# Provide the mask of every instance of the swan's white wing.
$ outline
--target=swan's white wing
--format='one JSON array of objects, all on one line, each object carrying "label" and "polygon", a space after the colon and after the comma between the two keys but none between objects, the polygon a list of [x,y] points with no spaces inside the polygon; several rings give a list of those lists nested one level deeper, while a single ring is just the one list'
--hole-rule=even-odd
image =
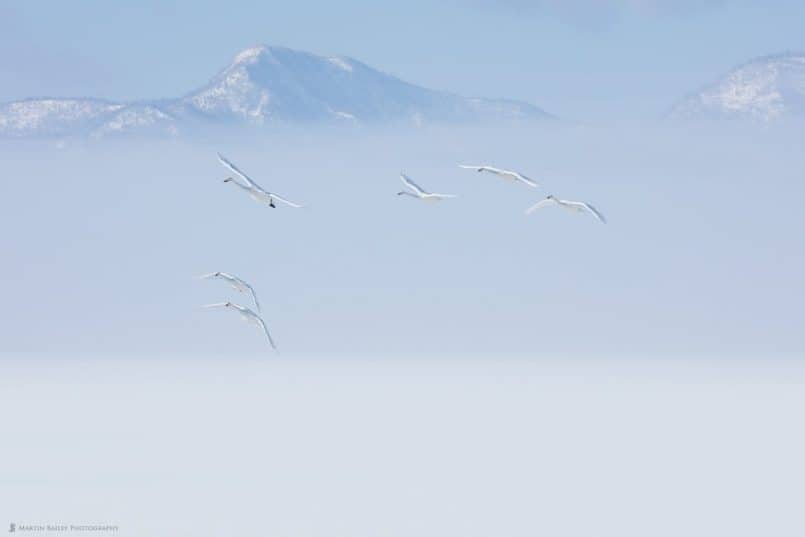
[{"label": "swan's white wing", "polygon": [[400,176],[401,179],[404,184],[419,195],[427,195],[428,193],[420,187],[409,177],[403,173],[401,173]]},{"label": "swan's white wing", "polygon": [[236,309],[244,318],[248,320],[248,318],[252,316],[256,317],[257,315],[253,312],[247,308],[238,304],[229,302],[230,306]]},{"label": "swan's white wing", "polygon": [[228,281],[239,290],[242,291],[245,289],[249,291],[251,295],[256,308],[260,311],[260,306],[254,288],[247,282],[241,278],[227,273],[221,272],[220,276]]},{"label": "swan's white wing", "polygon": [[231,283],[236,283],[243,280],[241,280],[235,276],[231,274],[223,272],[219,272],[219,277]]},{"label": "swan's white wing", "polygon": [[303,208],[304,206],[290,201],[276,194],[272,193],[269,193],[270,197],[285,204],[295,208]]},{"label": "swan's white wing", "polygon": [[585,210],[597,218],[601,223],[606,223],[605,217],[596,209],[591,205],[585,202],[565,202],[569,205]]},{"label": "swan's white wing", "polygon": [[483,171],[495,174],[505,179],[519,181],[523,182],[535,188],[539,186],[535,181],[518,172],[500,169],[492,166],[482,165],[475,166],[465,165],[459,165],[461,168],[474,169],[479,171]]},{"label": "swan's white wing", "polygon": [[459,197],[457,196],[458,195],[433,193],[429,196],[440,199],[446,199]]},{"label": "swan's white wing", "polygon": [[247,287],[250,292],[251,295],[256,308],[260,313],[261,309],[257,296],[257,295],[253,287],[249,284],[241,280],[243,284]]},{"label": "swan's white wing", "polygon": [[495,174],[503,176],[504,175],[506,175],[506,171],[492,166],[484,166],[480,168],[484,171]]},{"label": "swan's white wing", "polygon": [[218,152],[218,161],[234,173],[242,178],[246,182],[248,186],[255,187],[259,188],[257,184],[249,177],[236,166],[222,155]]},{"label": "swan's white wing", "polygon": [[518,172],[508,171],[504,171],[501,175],[507,175],[513,177],[518,180],[534,188],[538,188],[540,186],[536,182],[524,175]]},{"label": "swan's white wing", "polygon": [[552,199],[544,199],[529,207],[525,212],[525,214],[530,214],[539,209],[552,205],[556,205],[556,202]]},{"label": "swan's white wing", "polygon": [[459,165],[460,167],[468,169],[473,169],[478,171],[487,172],[499,175],[504,175],[506,171],[492,166],[486,165],[474,165],[476,166],[468,165]]},{"label": "swan's white wing", "polygon": [[270,344],[275,351],[277,348],[271,336],[263,319],[258,316],[254,317],[267,337]]}]

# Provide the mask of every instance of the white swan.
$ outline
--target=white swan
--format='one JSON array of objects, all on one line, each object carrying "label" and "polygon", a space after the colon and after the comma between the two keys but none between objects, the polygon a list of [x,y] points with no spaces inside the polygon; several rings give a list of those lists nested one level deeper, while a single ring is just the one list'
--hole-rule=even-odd
[{"label": "white swan", "polygon": [[215,273],[206,274],[200,277],[202,279],[218,278],[223,280],[230,284],[236,291],[243,293],[248,291],[250,293],[255,306],[260,313],[261,308],[254,288],[244,280],[231,274],[223,272],[213,272]]},{"label": "white swan", "polygon": [[268,192],[257,184],[243,172],[236,167],[233,163],[228,160],[219,153],[218,156],[219,161],[227,168],[245,181],[245,185],[231,177],[227,177],[224,181],[225,183],[230,182],[247,192],[253,199],[259,202],[268,204],[270,207],[275,208],[274,200],[278,201],[295,208],[302,208],[303,206],[290,201],[274,193]]},{"label": "white swan", "polygon": [[601,222],[606,223],[605,217],[596,209],[591,205],[585,202],[572,201],[559,199],[552,195],[551,195],[530,207],[525,212],[526,214],[530,214],[539,209],[549,206],[556,205],[574,212],[587,212],[591,214]]},{"label": "white swan", "polygon": [[443,199],[453,198],[457,197],[455,195],[447,194],[429,193],[416,184],[411,178],[401,172],[400,177],[404,185],[414,192],[402,191],[398,192],[398,195],[406,195],[426,201],[439,201]]},{"label": "white swan", "polygon": [[474,169],[480,172],[486,172],[494,174],[510,182],[521,182],[535,188],[539,187],[538,183],[524,175],[515,171],[505,170],[485,165],[461,165],[460,163],[459,167],[467,169]]},{"label": "white swan", "polygon": [[261,317],[248,308],[229,302],[217,303],[203,306],[205,308],[225,308],[232,309],[238,312],[244,320],[259,327],[265,334],[272,348],[276,350],[276,346],[267,328],[265,323]]}]

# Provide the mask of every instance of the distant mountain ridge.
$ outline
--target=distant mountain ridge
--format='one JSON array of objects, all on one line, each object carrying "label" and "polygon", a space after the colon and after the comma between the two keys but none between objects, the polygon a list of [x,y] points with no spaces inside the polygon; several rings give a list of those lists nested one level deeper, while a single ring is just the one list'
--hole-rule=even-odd
[{"label": "distant mountain ridge", "polygon": [[676,104],[668,114],[668,118],[680,120],[695,119],[713,120],[728,119],[739,119],[763,122],[771,122],[805,117],[805,52],[787,52],[785,53],[765,56],[753,59],[735,68],[705,88],[686,97]]},{"label": "distant mountain ridge", "polygon": [[326,57],[282,47],[259,45],[242,51],[206,85],[180,98],[119,103],[97,98],[46,98],[21,100],[0,105],[0,137],[12,138],[81,136],[101,137],[114,134],[134,133],[175,135],[201,128],[255,126],[288,123],[359,123],[372,124],[398,122],[418,124],[433,122],[473,122],[519,120],[542,120],[554,117],[539,108],[519,101],[470,98],[413,85],[348,57]]}]

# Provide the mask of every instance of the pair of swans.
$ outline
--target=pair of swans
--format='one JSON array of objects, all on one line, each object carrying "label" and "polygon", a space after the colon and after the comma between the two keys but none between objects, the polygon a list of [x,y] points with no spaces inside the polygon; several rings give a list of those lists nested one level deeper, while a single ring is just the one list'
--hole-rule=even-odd
[{"label": "pair of swans", "polygon": [[[228,301],[226,302],[205,305],[204,308],[220,308],[229,309],[240,314],[241,318],[245,321],[256,326],[265,334],[271,347],[276,350],[276,345],[264,321],[260,315],[249,308]],[[241,293],[249,293],[256,309],[260,312],[260,305],[254,288],[244,280],[231,274],[223,272],[215,272],[201,276],[202,279],[219,279],[226,282],[233,288]]]},{"label": "pair of swans", "polygon": [[[401,172],[400,177],[404,185],[412,191],[400,191],[397,195],[407,195],[425,201],[438,201],[457,196],[450,194],[445,194],[429,193],[418,185],[409,177],[405,174]],[[488,166],[480,166],[458,165],[462,168],[475,169],[479,172],[486,172],[495,174],[506,180],[513,182],[521,182],[533,187],[538,187],[537,183],[520,173]]]}]

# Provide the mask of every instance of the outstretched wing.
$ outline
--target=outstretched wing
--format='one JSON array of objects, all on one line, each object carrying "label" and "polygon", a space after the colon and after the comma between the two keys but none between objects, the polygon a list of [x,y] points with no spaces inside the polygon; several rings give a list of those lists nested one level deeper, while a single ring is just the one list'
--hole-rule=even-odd
[{"label": "outstretched wing", "polygon": [[256,308],[260,311],[260,307],[255,290],[250,284],[241,278],[227,273],[221,272],[220,276],[230,282],[234,287],[240,291],[242,291],[245,289],[249,291],[251,295]]},{"label": "outstretched wing", "polygon": [[269,332],[265,323],[262,318],[258,317],[256,317],[256,319],[266,336],[271,346],[274,350],[278,350]]},{"label": "outstretched wing", "polygon": [[236,166],[222,155],[219,152],[217,155],[220,162],[227,168],[234,173],[242,178],[246,182],[248,186],[260,188],[256,183]]},{"label": "outstretched wing", "polygon": [[459,167],[467,169],[473,169],[480,172],[487,172],[496,174],[500,175],[505,171],[488,165],[463,165],[459,164]]},{"label": "outstretched wing", "polygon": [[273,193],[269,193],[270,197],[285,204],[295,208],[302,208],[305,206],[298,204],[297,204],[278,195]]},{"label": "outstretched wing", "polygon": [[505,176],[506,171],[492,166],[484,166],[480,168],[483,171],[503,176],[504,174]]},{"label": "outstretched wing", "polygon": [[547,198],[540,201],[528,208],[525,212],[527,215],[532,213],[539,209],[549,206],[555,205],[557,203],[552,199]]},{"label": "outstretched wing", "polygon": [[510,171],[503,171],[500,175],[508,176],[512,177],[532,187],[537,188],[539,187],[538,183],[526,176],[518,172]]},{"label": "outstretched wing", "polygon": [[530,186],[537,188],[539,185],[533,180],[518,172],[496,168],[496,167],[485,165],[479,165],[475,166],[469,165],[459,165],[460,167],[468,169],[474,169],[478,171],[488,172],[494,174],[511,181],[520,181]]},{"label": "outstretched wing", "polygon": [[233,275],[225,272],[218,272],[217,275],[220,278],[228,282],[233,285],[240,281],[240,279]]},{"label": "outstretched wing", "polygon": [[409,188],[418,194],[422,196],[429,194],[419,186],[409,177],[403,173],[400,173],[400,177],[403,183]]},{"label": "outstretched wing", "polygon": [[249,284],[241,280],[243,284],[247,287],[250,292],[251,295],[256,308],[260,313],[261,309],[257,296],[257,295],[253,287]]},{"label": "outstretched wing", "polygon": [[576,205],[590,213],[598,219],[601,223],[606,223],[606,218],[596,208],[589,204],[585,202],[575,202],[572,204]]}]

